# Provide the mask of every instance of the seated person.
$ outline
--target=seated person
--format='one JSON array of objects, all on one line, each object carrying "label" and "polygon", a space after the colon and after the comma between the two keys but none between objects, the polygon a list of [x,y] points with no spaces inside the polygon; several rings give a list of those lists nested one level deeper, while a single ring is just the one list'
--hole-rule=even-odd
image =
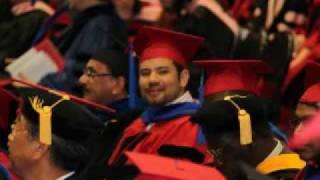
[{"label": "seated person", "polygon": [[63,179],[81,179],[85,177],[87,168],[91,162],[91,159],[95,157],[95,153],[99,145],[96,140],[104,130],[103,124],[90,112],[80,105],[70,100],[70,97],[66,95],[62,96],[55,95],[34,89],[24,88],[20,90],[23,101],[23,105],[12,127],[12,131],[9,137],[9,158],[12,164],[13,170],[23,179],[29,180],[46,179],[50,180]]},{"label": "seated person", "polygon": [[231,96],[227,96],[222,100],[215,101],[207,104],[198,111],[191,119],[200,124],[203,129],[209,147],[215,158],[215,164],[218,168],[232,179],[233,173],[236,167],[234,162],[242,161],[257,169],[260,173],[270,175],[278,179],[290,179],[305,165],[304,161],[300,160],[298,155],[292,152],[282,143],[273,136],[268,123],[268,119],[272,118],[274,112],[271,103],[264,99],[253,96],[246,96],[235,95]]}]

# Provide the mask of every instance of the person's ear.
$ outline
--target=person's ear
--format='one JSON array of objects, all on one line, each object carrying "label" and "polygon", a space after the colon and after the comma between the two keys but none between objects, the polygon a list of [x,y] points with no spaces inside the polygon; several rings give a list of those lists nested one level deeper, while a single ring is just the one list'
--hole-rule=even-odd
[{"label": "person's ear", "polygon": [[38,160],[40,159],[49,153],[50,146],[39,142],[33,142],[31,145],[33,149],[32,154],[31,152],[30,158],[33,160]]},{"label": "person's ear", "polygon": [[180,73],[180,81],[179,79],[180,83],[180,86],[184,88],[186,88],[188,84],[190,78],[190,74],[189,70],[185,69],[183,69]]},{"label": "person's ear", "polygon": [[124,91],[125,89],[125,85],[126,81],[124,77],[117,77],[115,80],[115,84],[112,91],[113,94],[119,94],[119,93]]}]

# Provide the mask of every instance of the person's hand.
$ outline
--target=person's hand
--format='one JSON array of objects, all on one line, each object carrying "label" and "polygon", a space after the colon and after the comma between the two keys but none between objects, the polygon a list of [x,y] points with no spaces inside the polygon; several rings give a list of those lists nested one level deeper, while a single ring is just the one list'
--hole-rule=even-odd
[{"label": "person's hand", "polygon": [[31,3],[32,2],[26,2],[20,3],[12,7],[11,12],[16,16],[36,10],[40,10],[45,12],[50,15],[50,16],[54,14],[54,9],[47,4],[41,1],[37,1],[33,6]]}]

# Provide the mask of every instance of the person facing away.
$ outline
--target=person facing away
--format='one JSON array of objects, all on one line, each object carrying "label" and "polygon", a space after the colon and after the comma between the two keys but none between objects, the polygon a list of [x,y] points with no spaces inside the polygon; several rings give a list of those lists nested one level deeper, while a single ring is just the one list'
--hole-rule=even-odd
[{"label": "person facing away", "polygon": [[263,98],[254,96],[235,95],[227,96],[222,100],[214,101],[204,105],[192,118],[192,121],[199,123],[203,129],[210,151],[214,154],[215,160],[214,165],[218,168],[232,180],[237,170],[236,164],[241,161],[255,168],[259,172],[265,175],[269,175],[277,179],[292,179],[298,171],[304,167],[305,162],[300,159],[298,155],[290,151],[287,146],[273,136],[270,127],[268,123],[268,119],[273,118],[275,110],[272,106],[271,102]]}]

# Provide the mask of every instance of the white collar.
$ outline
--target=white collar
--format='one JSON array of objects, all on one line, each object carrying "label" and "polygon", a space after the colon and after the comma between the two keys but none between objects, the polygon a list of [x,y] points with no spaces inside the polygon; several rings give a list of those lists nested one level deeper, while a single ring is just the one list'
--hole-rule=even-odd
[{"label": "white collar", "polygon": [[194,100],[189,91],[186,91],[185,93],[173,101],[169,103],[166,104],[166,106],[169,105],[181,103],[190,102],[194,102]]},{"label": "white collar", "polygon": [[73,175],[75,172],[76,171],[72,171],[56,179],[57,180],[64,180],[69,177]]},{"label": "white collar", "polygon": [[282,150],[283,152],[284,147],[280,141],[281,140],[275,139],[277,142],[277,144],[270,154],[261,162],[263,162],[268,159],[278,155],[281,154]]}]

